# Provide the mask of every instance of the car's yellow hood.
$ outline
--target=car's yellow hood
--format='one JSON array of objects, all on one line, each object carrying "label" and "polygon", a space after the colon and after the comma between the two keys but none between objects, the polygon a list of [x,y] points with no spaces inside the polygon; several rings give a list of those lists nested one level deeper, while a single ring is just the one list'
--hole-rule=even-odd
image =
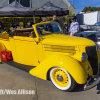
[{"label": "car's yellow hood", "polygon": [[42,43],[45,44],[58,45],[63,45],[76,46],[93,46],[96,44],[94,42],[88,39],[84,38],[77,37],[73,36],[71,36],[60,34],[52,34],[54,35],[43,36],[43,40]]}]

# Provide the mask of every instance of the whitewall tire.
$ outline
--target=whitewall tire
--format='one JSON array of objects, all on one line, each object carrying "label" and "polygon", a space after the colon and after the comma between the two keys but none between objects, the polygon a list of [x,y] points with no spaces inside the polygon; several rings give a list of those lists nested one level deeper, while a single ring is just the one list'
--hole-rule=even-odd
[{"label": "whitewall tire", "polygon": [[66,91],[71,91],[75,88],[76,84],[75,80],[74,80],[70,74],[64,69],[63,68],[55,67],[56,68],[52,68],[50,71],[50,79],[52,82],[58,89]]}]

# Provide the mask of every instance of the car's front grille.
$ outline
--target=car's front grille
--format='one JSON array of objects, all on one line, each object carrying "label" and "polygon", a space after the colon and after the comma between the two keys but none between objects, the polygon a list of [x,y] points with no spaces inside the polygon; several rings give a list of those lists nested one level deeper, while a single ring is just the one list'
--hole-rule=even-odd
[{"label": "car's front grille", "polygon": [[93,75],[96,75],[98,72],[98,58],[96,50],[96,46],[92,46],[90,47],[86,47],[86,52],[88,56],[88,60],[90,64],[92,67],[93,71]]}]

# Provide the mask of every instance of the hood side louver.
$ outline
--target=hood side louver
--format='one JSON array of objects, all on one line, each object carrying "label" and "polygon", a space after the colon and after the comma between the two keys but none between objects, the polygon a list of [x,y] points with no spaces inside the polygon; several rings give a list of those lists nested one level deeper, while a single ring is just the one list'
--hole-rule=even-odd
[{"label": "hood side louver", "polygon": [[75,50],[75,46],[67,46],[55,45],[44,45],[44,50],[46,51],[59,52],[67,53],[71,53],[75,54],[77,50]]}]

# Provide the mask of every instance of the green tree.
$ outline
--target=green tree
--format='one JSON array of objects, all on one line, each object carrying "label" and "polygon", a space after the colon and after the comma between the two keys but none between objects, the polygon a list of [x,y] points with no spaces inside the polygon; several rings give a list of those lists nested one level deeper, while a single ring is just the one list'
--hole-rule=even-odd
[{"label": "green tree", "polygon": [[87,12],[88,11],[88,7],[86,7],[81,11],[83,12]]},{"label": "green tree", "polygon": [[82,11],[82,12],[93,11],[100,11],[100,7],[92,7],[88,6],[90,7],[85,7]]}]

